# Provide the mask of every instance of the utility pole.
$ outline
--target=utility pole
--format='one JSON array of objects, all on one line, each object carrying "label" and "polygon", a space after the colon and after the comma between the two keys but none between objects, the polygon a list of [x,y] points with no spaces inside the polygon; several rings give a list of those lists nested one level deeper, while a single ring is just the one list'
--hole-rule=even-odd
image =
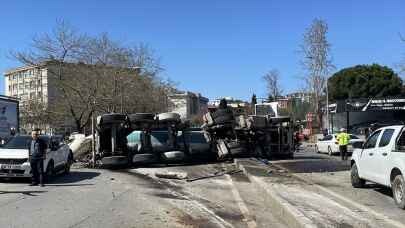
[{"label": "utility pole", "polygon": [[95,141],[95,130],[94,115],[94,111],[95,103],[96,103],[94,99],[93,104],[93,111],[91,117],[91,124],[92,140],[92,167],[95,168],[95,164],[96,162],[95,157],[96,159]]},{"label": "utility pole", "polygon": [[329,101],[328,86],[328,78],[326,78],[326,112],[327,126],[328,135],[330,133],[329,130],[330,132],[330,128],[329,113]]}]

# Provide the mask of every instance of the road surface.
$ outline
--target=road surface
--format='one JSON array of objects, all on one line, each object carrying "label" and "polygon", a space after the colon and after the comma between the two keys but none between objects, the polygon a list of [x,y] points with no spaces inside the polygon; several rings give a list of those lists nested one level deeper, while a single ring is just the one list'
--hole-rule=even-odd
[{"label": "road surface", "polygon": [[110,227],[257,227],[285,227],[274,219],[257,192],[251,188],[247,178],[240,173],[231,177],[227,175],[191,182],[171,180],[160,180],[152,177],[154,172],[168,170],[188,171],[190,177],[199,177],[227,169],[233,169],[232,164],[204,164],[191,166],[145,168],[126,170],[103,170],[79,168],[73,169],[70,175],[57,177],[44,187],[28,186],[28,180],[3,180],[0,184],[0,207],[2,212],[0,216],[0,227],[43,227],[61,228],[68,227],[93,227],[97,228]]}]

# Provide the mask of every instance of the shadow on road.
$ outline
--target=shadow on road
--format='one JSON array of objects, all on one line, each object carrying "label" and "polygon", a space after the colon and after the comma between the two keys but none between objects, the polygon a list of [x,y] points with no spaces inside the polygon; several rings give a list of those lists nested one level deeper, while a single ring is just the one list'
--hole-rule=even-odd
[{"label": "shadow on road", "polygon": [[82,181],[92,179],[100,175],[100,173],[96,171],[71,171],[70,174],[66,175],[61,175],[53,177],[49,182],[48,186],[76,186],[93,185],[91,184],[86,183],[80,184],[71,184],[74,183],[80,182]]},{"label": "shadow on road", "polygon": [[373,189],[375,191],[390,197],[393,197],[392,190],[389,188],[381,185],[370,183],[371,184],[367,184],[363,187],[365,188],[368,189]]},{"label": "shadow on road", "polygon": [[0,195],[3,194],[21,194],[31,196],[37,196],[39,192],[40,193],[44,193],[48,191],[4,191],[0,190]]},{"label": "shadow on road", "polygon": [[311,160],[305,161],[299,160],[301,161],[295,161],[279,163],[277,165],[281,166],[291,172],[296,173],[308,173],[315,172],[313,173],[322,172],[332,172],[345,171],[350,170],[350,164],[348,161],[344,161],[330,160],[325,159],[323,160]]}]

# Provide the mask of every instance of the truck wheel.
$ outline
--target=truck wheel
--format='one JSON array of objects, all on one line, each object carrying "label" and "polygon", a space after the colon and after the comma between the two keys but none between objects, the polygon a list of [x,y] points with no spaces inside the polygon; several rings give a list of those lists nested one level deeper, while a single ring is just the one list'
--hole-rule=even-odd
[{"label": "truck wheel", "polygon": [[214,119],[214,123],[218,125],[229,123],[232,123],[234,121],[234,117],[230,115],[222,115],[224,116],[219,116],[215,118]]},{"label": "truck wheel", "polygon": [[108,157],[103,157],[101,160],[102,165],[109,166],[121,166],[128,165],[128,157],[126,156],[110,156]]},{"label": "truck wheel", "polygon": [[392,183],[392,188],[394,200],[396,204],[399,208],[404,209],[405,207],[405,184],[404,179],[402,175],[398,174],[399,175],[395,176],[394,180]]},{"label": "truck wheel", "polygon": [[351,168],[351,183],[354,188],[363,188],[365,184],[365,180],[360,178],[358,172],[357,165],[355,164],[353,164]]},{"label": "truck wheel", "polygon": [[185,155],[184,152],[180,151],[172,151],[168,152],[164,152],[162,155],[162,156],[165,161],[181,161],[185,159]]},{"label": "truck wheel", "polygon": [[115,113],[113,114],[106,114],[101,116],[100,124],[108,124],[121,123],[126,121],[127,117],[127,116],[123,114],[119,114]]},{"label": "truck wheel", "polygon": [[143,154],[135,154],[133,157],[132,162],[135,164],[148,164],[157,162],[158,159],[157,158],[155,154],[147,153]]},{"label": "truck wheel", "polygon": [[153,121],[155,117],[155,114],[151,113],[137,113],[133,114],[130,114],[129,117],[130,122],[136,122],[149,121]]},{"label": "truck wheel", "polygon": [[215,119],[221,116],[228,116],[233,117],[233,113],[232,110],[227,108],[228,109],[219,109],[217,110],[213,113],[211,115],[215,122]]}]

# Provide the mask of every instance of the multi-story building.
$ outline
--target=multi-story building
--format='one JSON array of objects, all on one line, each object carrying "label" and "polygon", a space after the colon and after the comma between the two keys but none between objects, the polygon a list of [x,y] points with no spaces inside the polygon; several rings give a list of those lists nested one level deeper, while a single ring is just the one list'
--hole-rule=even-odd
[{"label": "multi-story building", "polygon": [[5,77],[5,96],[15,97],[20,99],[20,107],[22,107],[29,101],[34,99],[37,101],[45,102],[43,103],[48,104],[49,89],[48,84],[47,69],[46,64],[40,67],[32,66],[21,67],[6,71],[4,75]]},{"label": "multi-story building", "polygon": [[171,104],[169,107],[169,111],[179,113],[182,119],[191,119],[199,116],[206,112],[208,107],[208,98],[203,97],[202,95],[198,93],[198,94],[191,92],[188,91],[184,92],[179,92],[172,94],[168,96],[168,99]]},{"label": "multi-story building", "polygon": [[[51,62],[44,62],[35,66],[25,66],[12,69],[9,70],[4,73],[5,81],[5,95],[11,97],[18,98],[20,102],[19,103],[20,115],[22,115],[22,119],[24,119],[23,115],[28,110],[27,106],[37,105],[45,110],[56,98],[57,92],[56,82],[55,78],[50,76],[52,71],[56,69],[56,65]],[[30,131],[32,128],[37,127],[41,128],[47,132],[52,131],[53,126],[48,123],[44,124],[32,124],[27,125],[23,121],[20,126],[21,130]],[[41,111],[39,108],[37,112]]]}]

